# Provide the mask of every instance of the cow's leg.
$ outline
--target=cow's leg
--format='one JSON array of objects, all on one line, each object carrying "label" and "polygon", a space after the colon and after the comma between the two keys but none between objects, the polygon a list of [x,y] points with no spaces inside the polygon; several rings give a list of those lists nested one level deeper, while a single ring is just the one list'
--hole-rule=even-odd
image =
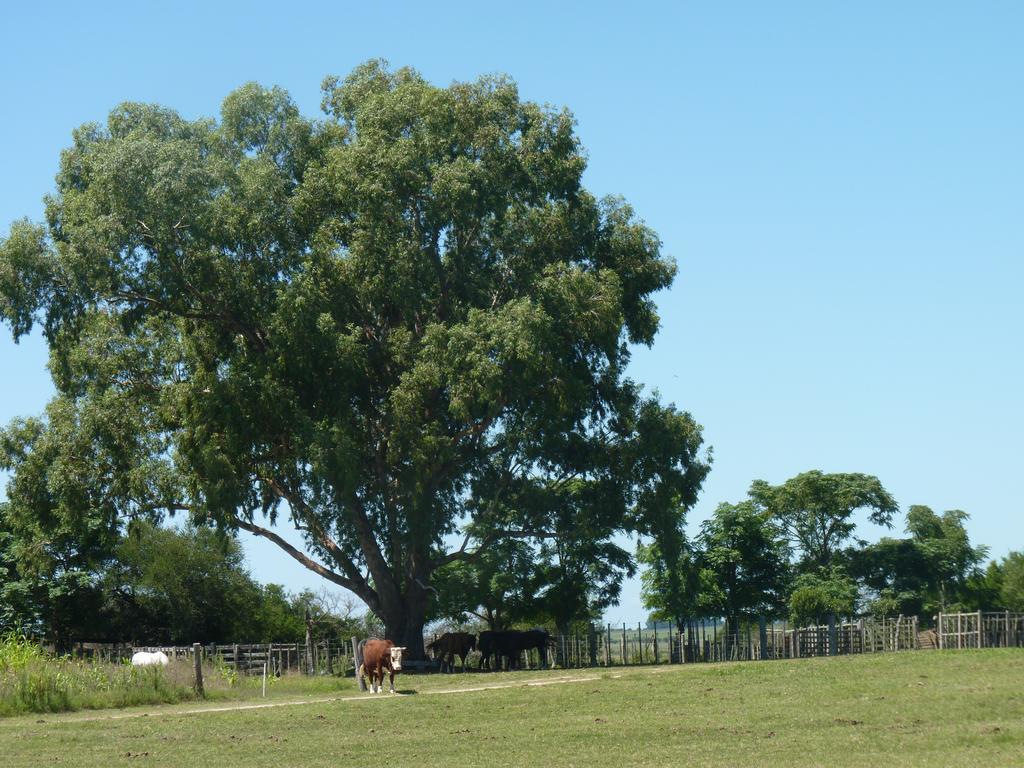
[{"label": "cow's leg", "polygon": [[[395,694],[396,693],[394,684],[395,672],[393,666],[389,671],[390,693]],[[383,679],[382,681],[382,688],[383,686]]]}]

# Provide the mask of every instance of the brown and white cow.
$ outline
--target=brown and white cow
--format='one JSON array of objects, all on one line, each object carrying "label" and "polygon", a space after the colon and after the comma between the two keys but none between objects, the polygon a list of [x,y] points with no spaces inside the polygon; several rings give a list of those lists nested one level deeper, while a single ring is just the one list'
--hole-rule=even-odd
[{"label": "brown and white cow", "polygon": [[383,693],[384,670],[389,671],[390,692],[395,693],[394,681],[395,673],[402,670],[402,653],[406,647],[396,647],[391,640],[370,639],[363,642],[362,647],[362,664],[357,671],[357,676],[362,677],[365,673],[369,675],[372,693]]}]

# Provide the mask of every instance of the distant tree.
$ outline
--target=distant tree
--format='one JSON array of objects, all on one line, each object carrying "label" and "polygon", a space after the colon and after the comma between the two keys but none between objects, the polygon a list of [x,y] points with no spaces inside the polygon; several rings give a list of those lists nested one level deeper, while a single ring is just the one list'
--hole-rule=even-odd
[{"label": "distant tree", "polygon": [[1002,562],[991,560],[984,570],[979,570],[968,576],[965,587],[966,601],[974,610],[991,610],[1008,609],[1004,592],[1005,580],[1005,572],[1004,567],[1006,560]]},{"label": "distant tree", "polygon": [[433,596],[430,617],[462,624],[473,618],[483,622],[492,630],[500,630],[527,619],[532,611],[533,596],[538,585],[537,554],[536,547],[521,539],[508,539],[481,551],[473,559],[454,562],[440,569],[433,580]]},{"label": "distant tree", "polygon": [[1012,552],[1001,562],[1002,578],[1002,587],[1001,592],[1002,602],[1006,609],[1013,611],[1024,612],[1024,552]]},{"label": "distant tree", "polygon": [[537,580],[538,586],[531,608],[537,623],[552,623],[560,634],[568,633],[574,624],[598,620],[606,609],[618,602],[623,578],[635,576],[635,565],[630,553],[608,538],[590,539],[584,531],[578,531],[572,536],[567,536],[547,542],[541,546]]},{"label": "distant tree", "polygon": [[[104,125],[82,125],[62,155],[55,193],[48,197],[45,227],[18,221],[0,244],[0,315],[17,337],[42,324],[58,394],[22,447],[29,455],[50,448],[59,473],[75,479],[42,498],[24,481],[9,501],[25,515],[85,517],[95,529],[116,532],[124,521],[187,509],[194,520],[264,537],[311,571],[357,595],[384,623],[387,635],[419,657],[432,580],[437,570],[512,537],[547,541],[562,536],[556,503],[564,483],[583,479],[596,503],[583,506],[601,532],[647,535],[653,523],[646,502],[661,486],[698,488],[706,470],[698,427],[687,414],[661,405],[625,376],[633,344],[652,345],[659,324],[653,294],[671,284],[676,266],[661,254],[658,238],[620,198],[595,199],[581,184],[586,161],[569,113],[523,101],[514,83],[500,76],[435,88],[416,72],[371,62],[323,84],[323,120],[305,119],[285,91],[249,84],[226,96],[219,119],[188,120],[164,107],[131,103],[114,108]],[[304,539],[296,548],[274,528],[289,523]],[[682,424],[685,439],[655,444]]]},{"label": "distant tree", "polygon": [[639,544],[637,558],[641,566],[641,598],[644,606],[649,612],[650,621],[671,622],[681,633],[687,628],[687,622],[699,616],[700,573],[693,545],[682,534],[674,541],[678,542],[667,551],[664,545],[664,539]]},{"label": "distant tree", "polygon": [[969,577],[976,574],[987,553],[987,547],[971,545],[965,526],[968,514],[960,510],[949,510],[938,516],[928,506],[916,505],[910,508],[907,515],[906,529],[922,558],[928,585],[924,610],[930,613],[949,610],[958,607],[971,610],[970,597],[966,589]]},{"label": "distant tree", "polygon": [[703,603],[713,614],[726,616],[728,637],[738,634],[741,619],[759,616],[776,616],[784,611],[784,597],[787,584],[788,549],[775,523],[767,514],[749,501],[734,505],[726,503],[720,504],[711,518],[703,524],[698,541]]},{"label": "distant tree", "polygon": [[999,600],[999,587],[986,584],[986,576],[978,569],[987,552],[986,547],[975,547],[971,545],[964,523],[968,516],[962,511],[954,510],[938,515],[926,506],[915,505],[909,509],[906,520],[907,539],[883,538],[877,543],[847,550],[845,554],[849,572],[863,584],[868,594],[875,597],[868,607],[875,613],[921,615],[928,619],[937,613],[953,606],[965,609],[994,607]]},{"label": "distant tree", "polygon": [[892,615],[896,614],[917,615],[923,613],[930,587],[930,577],[927,557],[914,540],[885,537],[876,543],[848,549],[844,555],[849,573],[864,586],[866,594],[870,597],[867,610],[876,615]]},{"label": "distant tree", "polygon": [[825,623],[829,615],[840,616],[852,616],[855,612],[857,596],[857,585],[840,567],[801,574],[794,580],[789,599],[790,621],[799,626],[818,625]]},{"label": "distant tree", "polygon": [[124,638],[141,642],[182,644],[220,642],[254,639],[259,635],[258,617],[262,590],[245,569],[243,552],[237,540],[204,527],[164,528],[143,522],[135,524],[118,548],[116,564],[106,574],[107,590],[121,596],[120,615],[128,620],[122,630]]},{"label": "distant tree", "polygon": [[762,480],[755,481],[750,488],[751,499],[770,514],[801,556],[800,564],[803,571],[832,566],[835,555],[852,536],[855,528],[854,513],[862,509],[869,510],[869,519],[876,524],[889,526],[899,506],[875,476],[851,473],[827,474],[814,470],[799,475],[778,486],[773,486]]},{"label": "distant tree", "polygon": [[258,631],[256,635],[246,639],[255,642],[303,642],[305,633],[304,606],[302,601],[287,591],[282,585],[271,583],[262,587],[258,605],[254,606],[255,622]]}]

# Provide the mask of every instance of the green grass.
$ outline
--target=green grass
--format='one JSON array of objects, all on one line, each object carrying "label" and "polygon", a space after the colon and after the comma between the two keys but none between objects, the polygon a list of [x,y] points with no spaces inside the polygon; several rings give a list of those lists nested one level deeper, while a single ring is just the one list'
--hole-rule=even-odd
[{"label": "green grass", "polygon": [[[1024,765],[1024,650],[921,652],[806,660],[564,672],[400,676],[397,687],[417,695],[358,697],[353,680],[333,681],[339,688],[317,692],[339,700],[261,709],[187,714],[195,703],[148,709],[148,716],[111,719],[106,712],[0,719],[0,753],[4,766],[76,765],[219,766],[364,766],[368,765],[453,766],[646,766],[712,765],[863,766]],[[509,684],[511,688],[444,694],[447,688]],[[576,682],[533,687],[520,684],[559,677]],[[280,688],[275,695],[282,702],[288,693]]]}]

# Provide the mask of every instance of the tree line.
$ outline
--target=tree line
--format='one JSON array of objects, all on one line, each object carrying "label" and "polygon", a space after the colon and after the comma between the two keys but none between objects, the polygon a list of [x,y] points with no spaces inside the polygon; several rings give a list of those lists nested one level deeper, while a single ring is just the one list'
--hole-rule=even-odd
[{"label": "tree line", "polygon": [[898,505],[876,477],[859,474],[829,474],[810,470],[775,487],[761,480],[753,483],[745,501],[720,504],[693,539],[687,537],[682,523],[669,544],[653,543],[640,546],[640,559],[644,564],[642,597],[653,619],[673,622],[682,632],[694,618],[724,617],[731,631],[759,617],[788,620],[800,626],[824,623],[828,616],[917,614],[927,626],[939,612],[1007,609],[1024,612],[1024,553],[1016,552],[983,568],[989,548],[971,544],[965,525],[968,515],[959,509],[937,513],[923,504],[910,506],[903,521],[905,538],[885,537],[873,544],[857,538],[855,516],[858,512],[877,525],[895,527]]}]

